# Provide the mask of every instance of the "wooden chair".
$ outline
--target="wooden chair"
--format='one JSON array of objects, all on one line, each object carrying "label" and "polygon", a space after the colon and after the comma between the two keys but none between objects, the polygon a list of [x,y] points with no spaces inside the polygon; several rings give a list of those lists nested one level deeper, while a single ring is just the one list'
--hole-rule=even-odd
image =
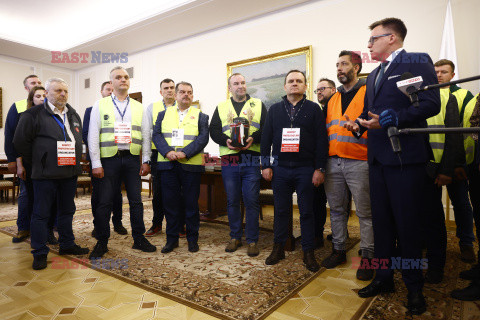
[{"label": "wooden chair", "polygon": [[16,194],[16,190],[17,178],[16,174],[13,174],[13,178],[11,177],[5,177],[5,175],[12,175],[8,171],[8,162],[4,162],[6,163],[0,163],[0,190],[2,194],[2,198],[4,194],[7,202],[9,199],[9,192],[11,189],[12,197],[12,204],[15,205]]},{"label": "wooden chair", "polygon": [[91,194],[92,186],[90,174],[90,167],[89,162],[83,162],[81,163],[82,167],[82,174],[78,176],[77,180],[77,184],[76,197],[78,197],[78,188],[83,188],[83,191],[85,195],[86,193],[86,188],[88,188],[88,192],[90,192]]},{"label": "wooden chair", "polygon": [[141,177],[142,185],[142,190],[143,188],[143,182],[144,182],[148,183],[149,189],[149,199],[152,195],[152,189],[153,179],[151,174],[149,174],[149,175]]}]

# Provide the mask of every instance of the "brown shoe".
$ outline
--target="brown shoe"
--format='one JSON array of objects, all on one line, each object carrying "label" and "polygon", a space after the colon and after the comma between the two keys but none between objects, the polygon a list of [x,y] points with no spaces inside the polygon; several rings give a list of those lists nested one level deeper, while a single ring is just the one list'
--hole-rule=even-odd
[{"label": "brown shoe", "polygon": [[247,255],[251,257],[254,257],[259,255],[259,250],[256,243],[254,242],[248,244]]},{"label": "brown shoe", "polygon": [[233,239],[232,238],[230,242],[225,249],[226,252],[235,252],[238,248],[242,246],[242,244],[241,240]]},{"label": "brown shoe", "polygon": [[30,231],[28,230],[20,230],[22,231],[18,231],[16,236],[13,237],[12,240],[13,243],[18,243],[23,241],[29,237],[30,235]]},{"label": "brown shoe", "polygon": [[460,256],[461,260],[468,263],[472,263],[476,261],[475,255],[473,247],[474,246],[460,245]]}]

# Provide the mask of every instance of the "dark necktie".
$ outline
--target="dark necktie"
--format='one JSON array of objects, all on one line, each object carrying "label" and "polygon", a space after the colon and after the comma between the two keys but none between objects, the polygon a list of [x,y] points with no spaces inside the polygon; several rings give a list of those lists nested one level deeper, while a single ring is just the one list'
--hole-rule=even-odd
[{"label": "dark necktie", "polygon": [[376,83],[375,84],[375,93],[376,95],[380,86],[380,83],[384,75],[387,64],[388,66],[389,61],[385,61],[381,63],[379,74],[378,74]]}]

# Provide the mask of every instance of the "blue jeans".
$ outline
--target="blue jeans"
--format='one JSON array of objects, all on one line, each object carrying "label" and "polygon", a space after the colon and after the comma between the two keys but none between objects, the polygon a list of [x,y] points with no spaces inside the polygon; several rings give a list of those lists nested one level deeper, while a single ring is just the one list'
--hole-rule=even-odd
[{"label": "blue jeans", "polygon": [[64,179],[33,179],[33,187],[35,195],[33,213],[31,223],[31,241],[32,253],[35,257],[37,255],[48,254],[49,250],[48,246],[46,245],[48,236],[48,223],[55,201],[57,205],[59,242],[61,248],[69,248],[75,244],[72,226],[72,220],[76,209],[74,201],[77,183],[77,176]]},{"label": "blue jeans", "polygon": [[273,176],[272,185],[274,196],[274,242],[284,245],[288,236],[288,226],[291,218],[292,198],[293,192],[297,191],[297,200],[300,213],[301,239],[302,248],[304,251],[313,250],[315,246],[314,241],[315,233],[313,209],[313,203],[314,187],[312,183],[312,179],[314,171],[314,167],[289,167],[277,166],[273,168]]},{"label": "blue jeans", "polygon": [[142,239],[145,232],[145,226],[143,220],[143,205],[141,197],[141,179],[139,174],[140,168],[140,160],[138,155],[133,155],[129,154],[127,155],[110,157],[101,159],[104,172],[104,177],[99,180],[99,197],[98,206],[95,215],[95,220],[96,240],[107,243],[110,236],[110,215],[112,211],[115,196],[118,192],[122,181],[124,182],[130,207],[130,219],[133,239],[138,240]]},{"label": "blue jeans", "polygon": [[198,202],[200,191],[200,186],[201,172],[192,172],[184,170],[178,162],[175,162],[173,168],[168,170],[159,170],[160,172],[162,187],[162,197],[167,225],[166,228],[167,242],[173,242],[178,240],[180,228],[182,227],[182,217],[185,212],[186,234],[187,242],[197,242],[200,222]]},{"label": "blue jeans", "polygon": [[473,212],[468,195],[468,181],[464,180],[465,181],[455,181],[451,184],[447,185],[447,190],[453,206],[455,220],[457,228],[456,235],[459,240],[459,244],[462,245],[472,246],[475,239],[473,232]]},{"label": "blue jeans", "polygon": [[259,232],[259,221],[260,205],[259,198],[261,175],[260,168],[257,166],[231,165],[230,162],[227,166],[222,166],[222,175],[224,186],[227,196],[227,209],[230,228],[230,237],[233,239],[241,240],[242,236],[242,224],[240,208],[240,202],[242,194],[245,207],[246,231],[245,230],[247,243],[254,243],[258,242]]}]

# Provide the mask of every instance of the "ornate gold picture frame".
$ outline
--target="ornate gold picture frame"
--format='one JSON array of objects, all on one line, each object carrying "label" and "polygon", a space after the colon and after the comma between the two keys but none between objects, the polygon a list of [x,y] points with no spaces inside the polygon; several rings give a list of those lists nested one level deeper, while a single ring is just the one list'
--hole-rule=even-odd
[{"label": "ornate gold picture frame", "polygon": [[[296,69],[305,72],[307,80],[308,88],[306,94],[308,99],[312,99],[313,94],[312,77],[312,46],[303,47],[267,55],[235,62],[227,63],[227,79],[234,73],[240,73],[244,76],[247,83],[247,90],[248,94],[263,101],[268,109],[273,104],[281,100],[281,97],[285,95],[284,86],[284,79],[289,70]],[[231,95],[227,90],[227,98]]]}]

